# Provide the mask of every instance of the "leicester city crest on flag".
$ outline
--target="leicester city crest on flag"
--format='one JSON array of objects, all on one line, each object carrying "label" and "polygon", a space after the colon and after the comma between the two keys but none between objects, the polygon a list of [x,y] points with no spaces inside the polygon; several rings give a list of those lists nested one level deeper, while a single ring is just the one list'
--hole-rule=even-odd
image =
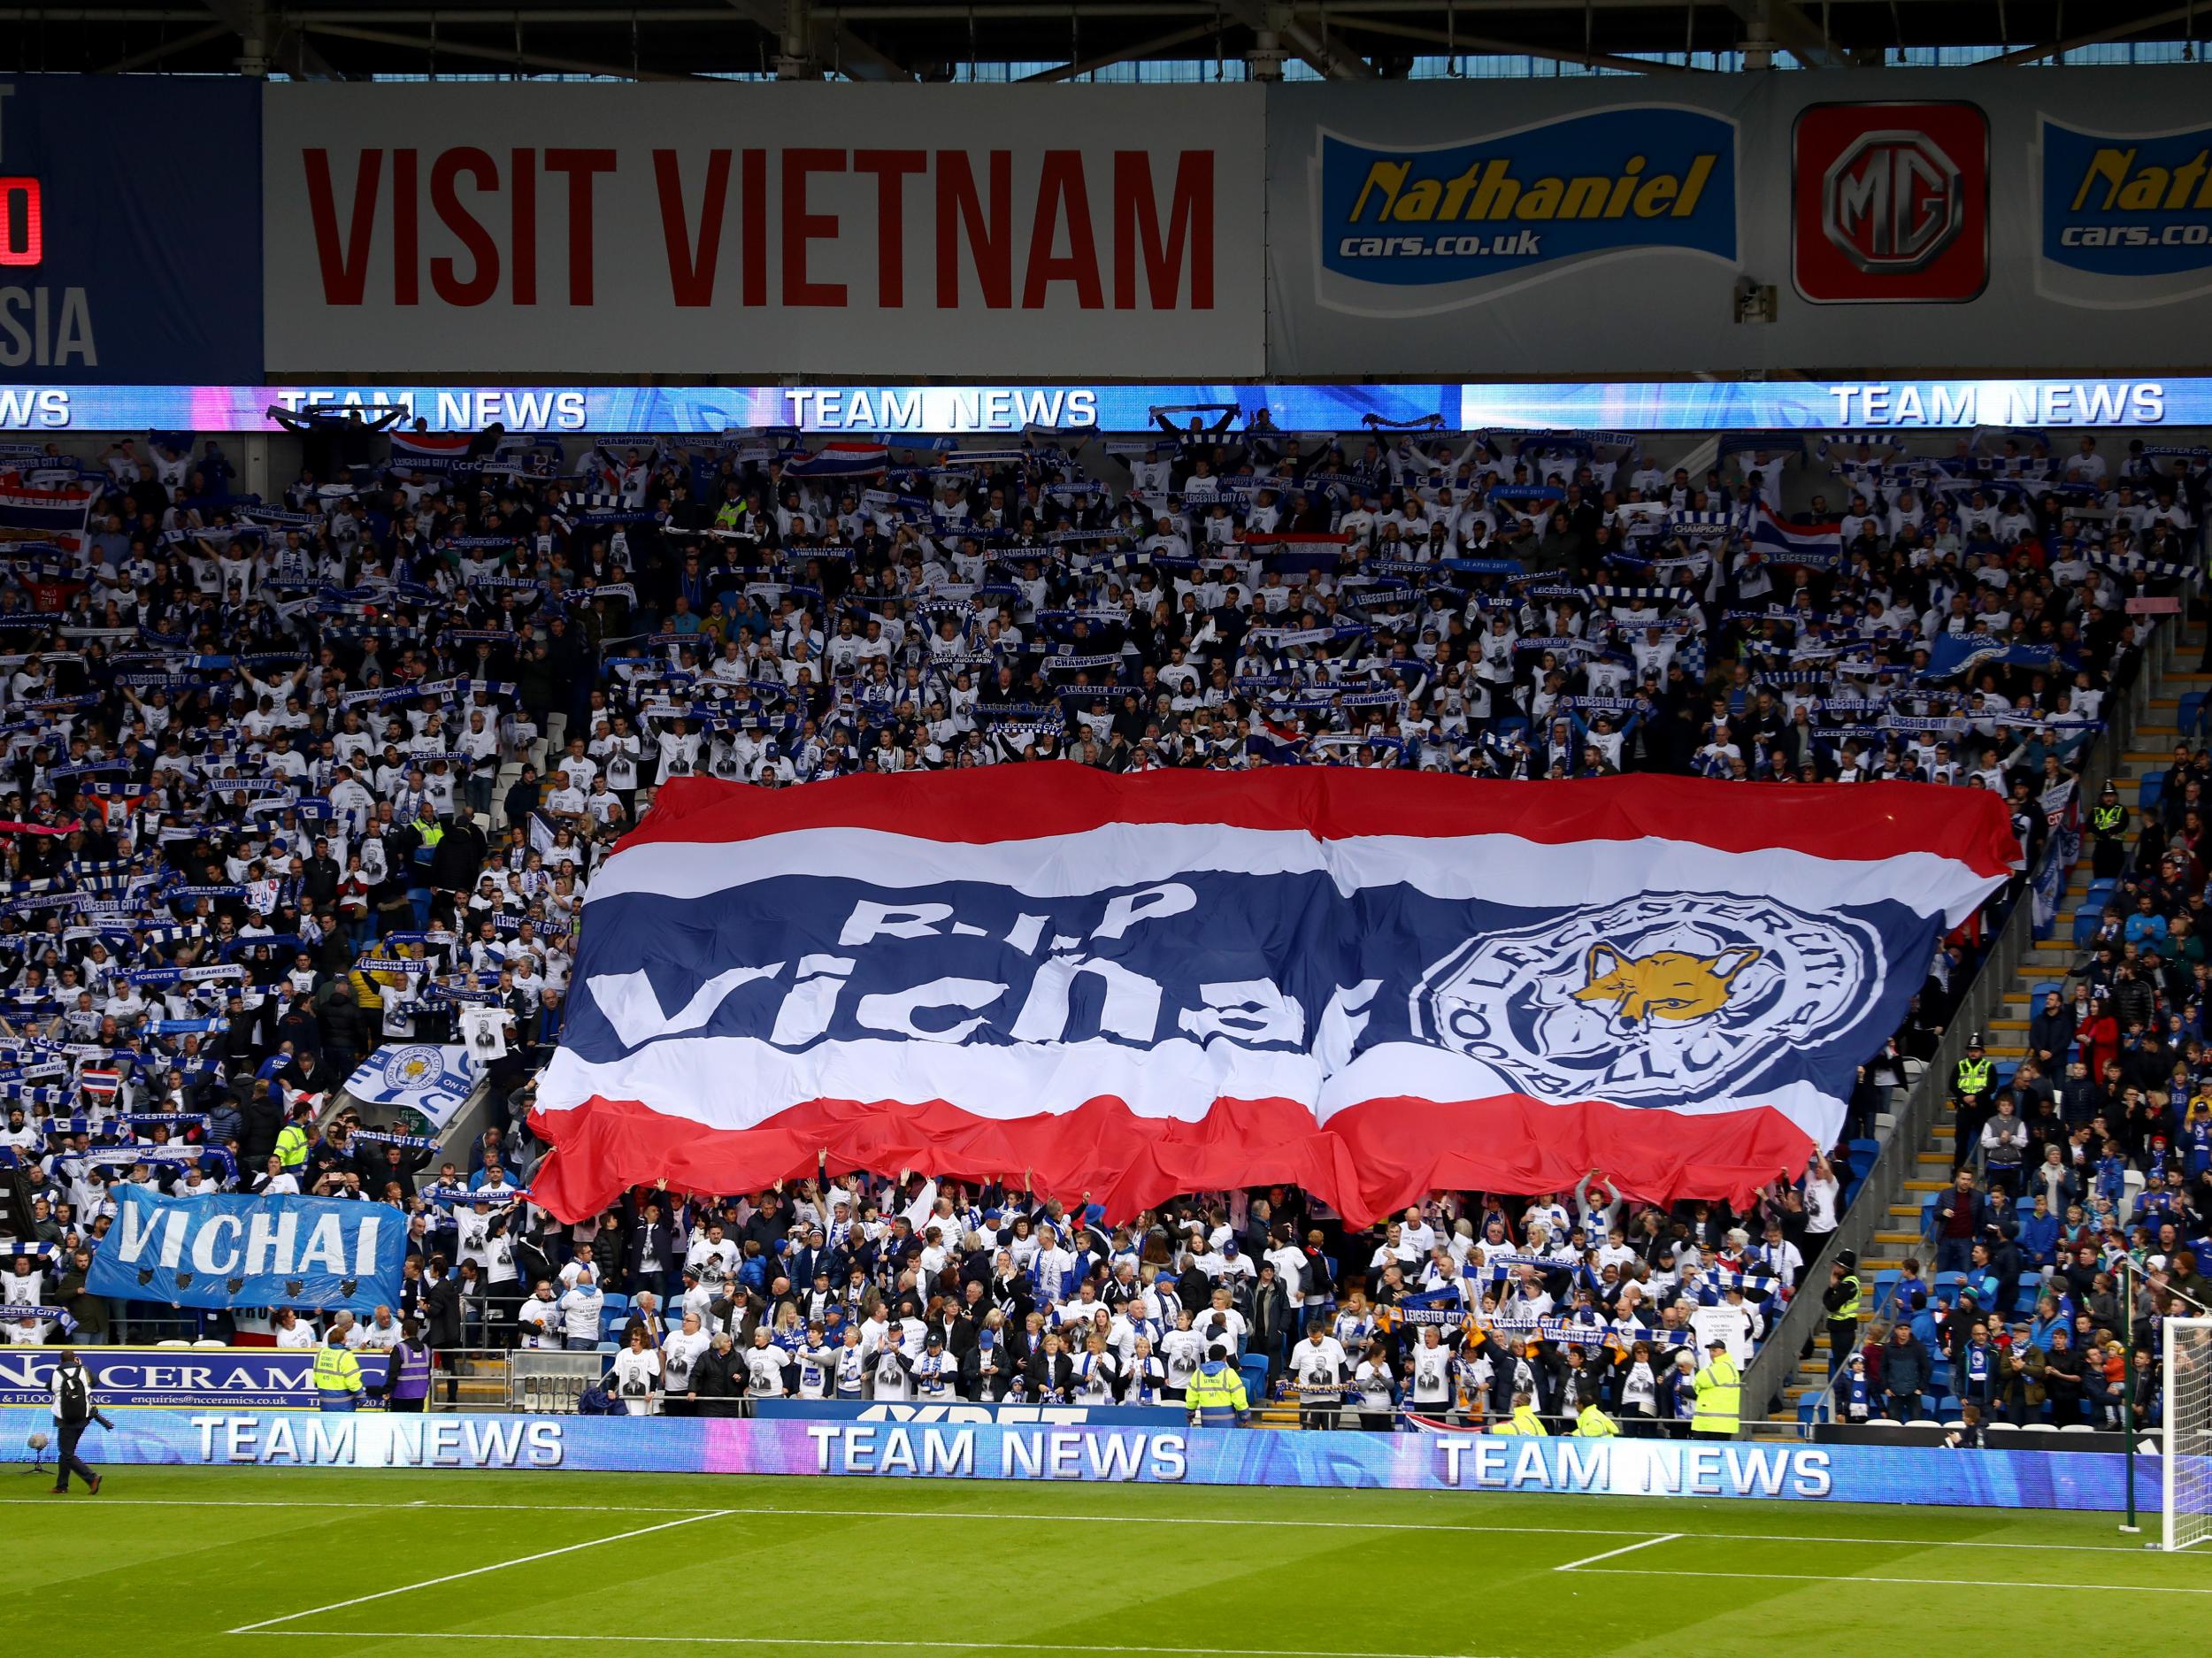
[{"label": "leicester city crest on flag", "polygon": [[476,1075],[465,1045],[415,1044],[389,1045],[378,1049],[349,1077],[345,1090],[365,1104],[392,1106],[418,1112],[434,1130],[442,1128],[457,1113],[474,1086]]},{"label": "leicester city crest on flag", "polygon": [[1522,1092],[1553,1101],[1601,1097],[1627,1104],[1677,1104],[1699,1094],[1749,1089],[1782,1049],[1824,1046],[1860,1016],[1862,987],[1883,976],[1882,942],[1878,931],[1845,915],[1810,915],[1773,900],[1709,893],[1647,893],[1609,905],[1578,910],[1535,926],[1478,936],[1428,970],[1414,994],[1414,1031],[1492,1066]]}]

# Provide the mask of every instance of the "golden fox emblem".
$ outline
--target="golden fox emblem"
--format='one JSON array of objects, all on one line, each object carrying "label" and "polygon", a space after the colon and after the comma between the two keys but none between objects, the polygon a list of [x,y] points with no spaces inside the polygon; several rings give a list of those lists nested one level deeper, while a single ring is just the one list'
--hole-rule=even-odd
[{"label": "golden fox emblem", "polygon": [[1609,1007],[1609,1023],[1617,1036],[1642,1034],[1655,1019],[1680,1023],[1717,1013],[1725,1007],[1733,979],[1763,953],[1755,947],[1739,945],[1709,958],[1683,951],[1658,950],[1640,958],[1627,954],[1603,940],[1589,946],[1585,960],[1586,985],[1570,993],[1578,1002]]}]

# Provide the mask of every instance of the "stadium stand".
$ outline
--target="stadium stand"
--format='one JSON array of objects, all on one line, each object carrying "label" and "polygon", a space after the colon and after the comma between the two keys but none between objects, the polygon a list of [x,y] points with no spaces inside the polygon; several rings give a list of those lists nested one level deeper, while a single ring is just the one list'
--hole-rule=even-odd
[{"label": "stadium stand", "polygon": [[[150,1321],[85,1290],[120,1183],[336,1194],[403,1209],[413,1257],[401,1306],[348,1327],[349,1345],[386,1348],[419,1332],[453,1372],[519,1344],[599,1354],[618,1408],[725,1410],[761,1396],[1175,1401],[1215,1344],[1232,1351],[1266,1420],[1511,1420],[1520,1402],[1562,1427],[1592,1398],[1634,1432],[1686,1432],[1716,1350],[1743,1359],[1808,1289],[1830,1316],[1806,1406],[1838,1416],[2095,1423],[2115,1409],[2117,1254],[2154,1268],[2137,1331],[2164,1311],[2162,1284],[2211,1300],[2198,1268],[2212,1183],[2212,1065],[2204,1041],[2203,691],[2172,699],[2174,752],[2129,756],[2140,781],[2079,800],[2078,768],[2162,621],[2126,601],[2184,595],[2206,502],[2202,457],[2001,433],[1936,458],[1860,441],[1727,441],[1701,474],[1652,464],[1632,439],[1239,431],[1161,415],[1157,432],[1102,444],[1049,431],[993,450],[807,448],[785,433],[598,443],[394,433],[388,457],[249,499],[219,444],[165,433],[81,456],[56,441],[0,452],[10,477],[84,504],[91,580],[34,564],[0,599],[8,694],[7,909],[0,927],[7,1128],[27,1221],[0,1247],[8,1342],[234,1334],[227,1311]],[[1761,781],[1909,779],[2005,794],[2028,859],[2021,878],[1944,944],[1905,1027],[1863,1070],[1847,1140],[1746,1209],[1624,1201],[1598,1172],[1577,1193],[1440,1193],[1375,1233],[1353,1234],[1295,1189],[1194,1194],[1121,1226],[1003,1186],[958,1189],[894,1170],[742,1194],[636,1193],[595,1220],[562,1226],[528,1202],[530,1078],[560,1034],[578,911],[596,865],[669,778],[697,773],[764,784],[1059,757],[1118,771],[1305,764],[1550,779],[1647,770]],[[1985,941],[2022,903],[2053,933],[2018,1003],[1955,1069],[1952,1152],[1929,1154],[1902,1255],[1858,1261],[1827,1244],[1875,1164],[1887,1115],[1964,1003]],[[463,1147],[349,1100],[342,1085],[381,1042],[435,1045],[490,1025],[489,1129]],[[275,1340],[313,1342],[317,1321],[284,1319]]]}]

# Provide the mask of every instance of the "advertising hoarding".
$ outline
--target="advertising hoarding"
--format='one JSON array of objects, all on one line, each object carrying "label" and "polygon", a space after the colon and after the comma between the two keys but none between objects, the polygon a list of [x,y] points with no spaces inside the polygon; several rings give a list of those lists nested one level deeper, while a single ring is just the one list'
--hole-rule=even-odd
[{"label": "advertising hoarding", "polygon": [[1261,88],[979,88],[702,83],[643,86],[270,86],[265,101],[265,228],[270,360],[279,373],[713,373],[1262,376]]},{"label": "advertising hoarding", "polygon": [[[1694,1441],[1187,1428],[1170,1412],[1157,1428],[503,1416],[470,1414],[303,1416],[229,1409],[137,1412],[111,1434],[86,1437],[82,1453],[96,1465],[557,1470],[1001,1479],[1026,1482],[1282,1486],[1738,1499],[2117,1510],[2125,1507],[2124,1458],[2116,1454]],[[47,1413],[0,1408],[0,1462],[29,1462],[26,1436]],[[2156,1491],[2162,1466],[2155,1456],[2138,1459],[2140,1490]]]},{"label": "advertising hoarding", "polygon": [[261,375],[259,82],[199,78],[0,75],[0,378],[33,377],[52,384],[254,380]]}]

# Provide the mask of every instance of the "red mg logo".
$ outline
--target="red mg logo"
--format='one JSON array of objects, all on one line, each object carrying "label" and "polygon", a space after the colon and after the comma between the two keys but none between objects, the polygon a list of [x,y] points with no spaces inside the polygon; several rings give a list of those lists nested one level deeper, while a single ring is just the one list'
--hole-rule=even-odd
[{"label": "red mg logo", "polygon": [[1986,283],[1988,270],[1988,143],[1986,117],[1973,104],[1820,104],[1800,115],[1793,132],[1793,273],[1799,296],[1814,303],[1955,303],[1977,297]]},{"label": "red mg logo", "polygon": [[1829,240],[1861,271],[1910,272],[1924,268],[1956,238],[1965,220],[1960,168],[1944,150],[1924,134],[1889,129],[1864,134],[1828,167],[1822,184],[1822,228]]}]

